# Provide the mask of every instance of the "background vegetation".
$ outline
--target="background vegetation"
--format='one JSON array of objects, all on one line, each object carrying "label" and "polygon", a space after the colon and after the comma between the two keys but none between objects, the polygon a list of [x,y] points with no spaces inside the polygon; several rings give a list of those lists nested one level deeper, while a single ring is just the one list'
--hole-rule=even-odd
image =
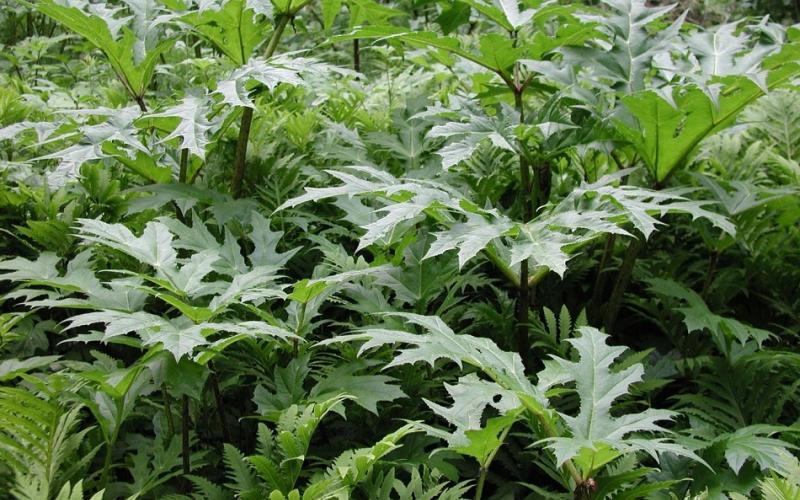
[{"label": "background vegetation", "polygon": [[800,346],[800,24],[800,4],[793,1],[695,1],[674,5],[615,0],[593,2],[489,0],[3,0],[0,15],[0,293],[0,498],[75,500],[86,498],[308,499],[557,498],[593,499],[800,499]]}]

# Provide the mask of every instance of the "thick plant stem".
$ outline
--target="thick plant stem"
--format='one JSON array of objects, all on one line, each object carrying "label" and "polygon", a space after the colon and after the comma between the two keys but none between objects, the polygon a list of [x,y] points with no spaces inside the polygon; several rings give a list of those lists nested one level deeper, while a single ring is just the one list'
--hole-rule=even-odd
[{"label": "thick plant stem", "polygon": [[701,297],[705,300],[707,299],[714,277],[716,271],[719,258],[720,254],[718,250],[713,250],[709,256],[709,261],[708,268],[701,293]]},{"label": "thick plant stem", "polygon": [[187,179],[187,172],[188,164],[189,150],[184,147],[181,151],[180,162],[178,183],[186,183]]},{"label": "thick plant stem", "polygon": [[511,267],[499,256],[494,248],[490,245],[484,249],[484,252],[491,262],[496,266],[515,288],[519,288],[520,284],[519,278]]},{"label": "thick plant stem", "polygon": [[[527,258],[520,263],[520,270],[517,309],[516,314],[516,349],[526,366],[530,347],[528,331],[528,317],[530,297],[529,270]],[[522,205],[522,215],[524,224],[532,219],[530,165],[525,154],[520,150],[519,157],[520,179],[520,198]],[[523,92],[518,86],[518,79],[517,72],[515,72],[515,88],[514,92],[516,109],[519,115],[520,124],[524,121],[524,113]]]},{"label": "thick plant stem", "polygon": [[190,424],[189,419],[189,397],[185,394],[182,398],[182,463],[184,476],[190,473],[190,451],[189,428]]},{"label": "thick plant stem", "polygon": [[634,237],[628,245],[613,289],[607,305],[604,317],[604,326],[607,333],[612,331],[616,321],[625,291],[627,287],[637,258],[642,246],[642,241],[638,238]]},{"label": "thick plant stem", "polygon": [[484,467],[481,467],[480,470],[479,478],[477,483],[476,490],[474,498],[476,500],[481,500],[485,483],[486,478],[488,471],[488,469]]},{"label": "thick plant stem", "polygon": [[117,427],[105,444],[106,447],[103,468],[100,479],[99,489],[101,490],[105,489],[108,484],[113,458],[113,452],[114,446],[118,437],[119,427]]},{"label": "thick plant stem", "polygon": [[549,202],[552,185],[551,170],[551,166],[549,162],[545,161],[537,166],[537,208],[543,206]]},{"label": "thick plant stem", "polygon": [[577,484],[575,489],[573,495],[574,500],[590,500],[594,499],[595,493],[597,489],[597,484],[591,477]]},{"label": "thick plant stem", "polygon": [[241,195],[242,180],[244,176],[246,155],[253,114],[253,108],[249,107],[245,107],[243,111],[242,116],[239,133],[237,140],[235,159],[235,168],[232,180],[232,196],[238,199]]},{"label": "thick plant stem", "polygon": [[[542,409],[533,404],[523,399],[522,402],[523,406],[540,422],[545,437],[550,438],[559,437],[560,435],[553,427],[549,419],[545,414]],[[570,476],[577,485],[580,485],[584,480],[571,458],[567,459],[562,466],[563,468]]]},{"label": "thick plant stem", "polygon": [[606,267],[613,251],[616,238],[616,235],[610,234],[606,239],[601,259],[598,265],[596,278],[594,284],[590,301],[590,311],[594,321],[599,320],[602,306],[601,302],[605,292],[608,274],[606,271]]},{"label": "thick plant stem", "polygon": [[209,362],[210,376],[210,381],[212,392],[214,396],[218,417],[220,422],[223,441],[230,444],[232,442],[230,432],[227,425],[226,426],[224,400],[222,397],[219,385],[219,379],[212,363],[213,362]]},{"label": "thick plant stem", "polygon": [[110,443],[106,443],[106,447],[104,460],[103,467],[100,480],[100,490],[105,489],[108,483],[110,470],[111,468],[113,456],[113,445]]},{"label": "thick plant stem", "polygon": [[481,500],[485,483],[489,468],[497,453],[504,442],[511,428],[510,425],[504,429],[499,439],[501,445],[495,448],[489,455],[485,463],[481,464],[479,477],[474,498],[476,500]]},{"label": "thick plant stem", "polygon": [[[239,133],[237,140],[234,168],[231,191],[233,197],[238,198],[241,196],[242,184],[246,166],[246,156],[253,115],[253,108],[249,107],[245,107],[242,115]],[[290,19],[289,16],[283,15],[278,17],[275,27],[265,50],[264,57],[269,59],[274,53],[280,39]]]},{"label": "thick plant stem", "polygon": [[359,39],[353,39],[353,69],[357,72],[361,72],[360,49],[359,43]]},{"label": "thick plant stem", "polygon": [[162,384],[161,389],[164,411],[167,422],[168,431],[170,436],[174,436],[175,430],[174,421],[171,408],[171,400],[166,384]]},{"label": "thick plant stem", "polygon": [[136,95],[135,94],[134,99],[142,112],[144,113],[148,112],[148,109],[146,105],[142,96]]}]

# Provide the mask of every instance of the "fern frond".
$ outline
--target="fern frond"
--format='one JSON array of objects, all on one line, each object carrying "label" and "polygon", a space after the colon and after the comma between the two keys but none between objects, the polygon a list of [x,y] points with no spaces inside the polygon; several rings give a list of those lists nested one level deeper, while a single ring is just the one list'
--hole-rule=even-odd
[{"label": "fern frond", "polygon": [[81,406],[66,408],[56,402],[43,400],[25,389],[0,387],[0,456],[13,470],[15,477],[14,493],[21,498],[37,498],[48,497],[60,490],[71,477],[78,475],[93,457],[98,447],[79,457],[79,451],[86,435],[93,427],[77,431],[81,418]]}]

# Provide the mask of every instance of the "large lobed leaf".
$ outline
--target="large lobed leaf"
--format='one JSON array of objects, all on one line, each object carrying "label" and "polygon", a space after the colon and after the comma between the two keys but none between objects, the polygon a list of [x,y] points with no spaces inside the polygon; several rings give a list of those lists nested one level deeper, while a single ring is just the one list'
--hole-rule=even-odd
[{"label": "large lobed leaf", "polygon": [[[642,439],[628,438],[633,433],[666,432],[659,422],[667,421],[676,416],[674,412],[650,408],[638,413],[632,413],[614,417],[611,413],[612,404],[618,399],[628,394],[631,385],[641,381],[645,369],[638,363],[620,370],[614,370],[611,365],[625,351],[625,347],[611,346],[606,343],[609,336],[591,327],[580,327],[581,337],[567,339],[580,356],[577,362],[554,357],[560,376],[556,377],[559,384],[574,382],[580,402],[579,412],[576,416],[560,413],[571,434],[569,437],[556,437],[545,440],[555,455],[559,465],[588,451],[589,455],[597,458],[589,458],[590,467],[600,467],[604,456],[603,449],[609,447],[621,453],[633,450],[645,451],[657,459],[660,452],[668,452],[688,456],[699,460],[694,454],[678,445],[659,439]],[[551,365],[550,370],[556,369]]]}]

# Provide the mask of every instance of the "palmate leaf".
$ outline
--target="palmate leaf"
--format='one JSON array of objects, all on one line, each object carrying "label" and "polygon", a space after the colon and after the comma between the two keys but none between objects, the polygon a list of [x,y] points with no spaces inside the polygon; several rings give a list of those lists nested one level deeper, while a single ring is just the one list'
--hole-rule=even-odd
[{"label": "palmate leaf", "polygon": [[[135,32],[123,24],[127,21],[113,17],[117,10],[104,10],[97,7],[87,12],[75,6],[61,4],[53,0],[43,0],[35,2],[36,9],[79,34],[104,53],[115,72],[131,96],[141,98],[145,93],[152,77],[159,56],[171,46],[174,40],[170,39],[163,40],[143,54],[142,45]],[[74,5],[83,5],[76,1]],[[121,31],[121,37],[116,35]]]},{"label": "palmate leaf", "polygon": [[[453,401],[452,406],[446,407],[425,399],[425,403],[434,413],[443,418],[456,429],[451,433],[435,430],[430,433],[446,439],[450,448],[469,447],[472,440],[468,432],[479,430],[483,427],[482,419],[487,408],[492,407],[502,415],[521,408],[521,402],[515,393],[502,387],[496,383],[480,379],[474,373],[459,378],[458,383],[453,385],[444,384],[446,390]],[[432,428],[422,427],[427,431]]]},{"label": "palmate leaf", "polygon": [[189,94],[183,98],[179,104],[157,113],[151,113],[140,119],[138,123],[147,122],[156,124],[159,128],[166,129],[170,133],[160,142],[166,142],[177,138],[181,139],[179,149],[185,149],[204,160],[206,149],[211,141],[209,135],[221,124],[221,120],[209,120],[208,116],[211,111],[210,106],[211,102],[207,95],[195,95]]},{"label": "palmate leaf", "polygon": [[[101,323],[105,324],[105,330],[101,336],[79,336],[71,340],[108,341],[119,336],[134,332],[140,337],[144,346],[152,346],[160,344],[163,349],[169,352],[178,360],[185,355],[190,356],[197,348],[207,346],[213,350],[226,347],[239,340],[246,338],[265,338],[272,337],[285,340],[298,338],[290,331],[261,322],[249,321],[236,323],[220,322],[207,322],[195,324],[185,318],[168,319],[145,312],[126,313],[118,311],[102,310],[73,316],[65,321],[65,330]],[[219,332],[234,333],[234,337],[226,337],[214,342],[207,338]]]},{"label": "palmate leaf", "polygon": [[43,281],[47,281],[60,276],[56,266],[60,259],[55,253],[49,252],[43,252],[37,256],[36,261],[32,261],[23,257],[15,257],[11,259],[0,261],[0,270],[9,272],[0,274],[0,278],[5,280],[20,281],[32,280]]},{"label": "palmate leaf", "polygon": [[727,214],[734,216],[764,205],[781,198],[795,195],[798,193],[792,189],[763,187],[752,182],[734,180],[728,181],[713,178],[707,175],[695,174],[695,178],[716,198]]},{"label": "palmate leaf", "polygon": [[248,236],[253,244],[253,250],[248,256],[251,266],[269,266],[282,267],[301,249],[299,247],[283,252],[278,251],[277,247],[280,240],[284,233],[283,231],[272,231],[270,227],[270,221],[257,212],[253,212],[251,216],[251,222],[252,230]]},{"label": "palmate leaf", "polygon": [[199,9],[179,17],[181,21],[191,26],[201,35],[212,43],[233,62],[238,66],[242,66],[248,62],[254,51],[266,38],[264,34],[269,23],[268,16],[259,16],[259,14],[269,14],[265,8],[271,3],[267,1],[228,0],[223,3],[219,2],[200,2]]},{"label": "palmate leaf", "polygon": [[[405,224],[429,214],[436,214],[436,220],[446,226],[445,230],[435,233],[436,239],[425,258],[430,258],[455,248],[459,248],[459,264],[463,265],[487,246],[497,244],[498,240],[507,241],[507,248],[501,247],[507,260],[512,266],[528,258],[536,268],[540,266],[562,275],[566,272],[568,261],[578,248],[602,234],[631,235],[625,226],[630,223],[648,237],[660,223],[657,217],[671,213],[688,214],[695,218],[705,218],[727,233],[735,235],[735,227],[726,217],[704,208],[709,202],[691,200],[685,197],[686,190],[654,190],[632,186],[615,186],[630,170],[624,170],[603,177],[594,183],[583,183],[555,206],[545,209],[530,223],[515,223],[495,210],[481,209],[447,186],[436,182],[400,179],[372,167],[355,166],[347,168],[349,172],[327,170],[329,174],[343,182],[338,186],[321,188],[307,187],[305,194],[287,201],[276,210],[282,210],[303,203],[331,197],[371,196],[384,200],[386,205],[375,210],[381,217],[362,226],[367,232],[360,238],[359,250],[392,234]],[[467,222],[458,222],[453,215],[464,218]]]},{"label": "palmate leaf", "polygon": [[675,5],[648,7],[643,0],[603,0],[613,11],[606,15],[577,15],[585,21],[597,23],[599,30],[605,32],[613,45],[610,50],[578,47],[563,49],[565,63],[575,67],[587,67],[592,69],[592,78],[600,78],[628,93],[644,89],[647,81],[646,75],[652,69],[654,56],[664,52],[678,39],[680,29],[686,14],[680,16],[668,27],[654,33],[647,26],[662,18],[673,9]]},{"label": "palmate leaf", "polygon": [[742,110],[764,94],[764,89],[773,89],[784,85],[800,74],[800,55],[794,53],[794,47],[787,46],[782,53],[774,56],[764,63],[764,68],[769,69],[764,86],[759,86],[746,76],[731,76],[720,78],[721,91],[716,103],[702,88],[691,87],[681,91],[669,91],[670,102],[651,90],[623,97],[622,101],[634,121],[621,115],[614,124],[622,136],[633,144],[658,182],[664,182],[675,169],[687,164],[703,139],[731,125]]},{"label": "palmate leaf", "polygon": [[[56,143],[61,144],[67,140],[68,145],[64,148],[36,158],[33,160],[59,160],[55,170],[47,175],[48,184],[53,187],[63,186],[67,181],[78,177],[81,166],[87,162],[109,158],[113,158],[134,172],[148,179],[159,182],[167,182],[171,177],[171,168],[159,166],[151,157],[153,153],[138,138],[140,130],[134,125],[141,112],[134,105],[119,109],[102,107],[94,109],[70,112],[63,133],[47,133],[47,139],[40,142],[38,146],[45,146]],[[92,117],[101,117],[105,118],[101,123],[87,124],[85,120]],[[80,121],[77,125],[72,120]]]},{"label": "palmate leaf", "polygon": [[[627,393],[631,384],[641,381],[645,369],[639,363],[617,371],[611,370],[611,365],[627,348],[607,345],[608,336],[591,327],[580,327],[581,337],[567,339],[581,358],[576,362],[554,357],[555,364],[559,365],[561,375],[559,383],[575,382],[577,393],[580,399],[580,408],[577,416],[560,414],[572,434],[570,437],[556,437],[544,440],[555,455],[558,465],[588,452],[590,468],[598,468],[615,457],[603,452],[604,448],[611,448],[621,453],[634,450],[643,450],[657,459],[657,453],[664,451],[679,454],[697,459],[690,451],[661,439],[632,439],[627,436],[633,433],[666,431],[658,422],[670,420],[676,413],[670,411],[651,409],[636,413],[613,417],[610,410],[613,402]],[[580,457],[580,462],[586,462],[586,457]]]},{"label": "palmate leaf", "polygon": [[[440,50],[463,58],[496,73],[509,85],[513,78],[512,71],[515,62],[525,56],[538,58],[559,47],[578,44],[595,36],[594,29],[590,22],[583,25],[575,23],[573,18],[569,18],[569,22],[561,22],[555,35],[538,33],[526,40],[522,47],[515,45],[508,36],[492,33],[481,36],[479,51],[475,52],[462,46],[458,38],[440,35],[429,31],[410,31],[406,28],[385,24],[381,26],[359,26],[349,34],[333,37],[332,42],[359,39],[376,39],[380,41],[401,41],[407,44]],[[514,32],[533,21],[543,24],[549,19],[570,9],[548,1],[538,2],[536,8],[521,10],[517,0],[499,0],[492,2],[485,0],[469,0],[464,2],[509,32]]]},{"label": "palmate leaf", "polygon": [[466,430],[464,433],[464,442],[459,445],[455,445],[451,444],[450,448],[461,455],[473,457],[478,462],[480,466],[485,468],[490,460],[496,452],[504,443],[507,434],[511,427],[518,419],[522,409],[519,407],[505,415],[489,418],[483,426],[476,429]]},{"label": "palmate leaf", "polygon": [[797,470],[798,463],[796,458],[791,454],[791,450],[796,450],[797,446],[771,436],[776,433],[787,429],[779,426],[759,425],[751,425],[739,429],[732,433],[719,437],[714,441],[724,443],[724,451],[725,460],[734,472],[738,474],[741,468],[747,460],[754,460],[762,470],[773,470],[787,477],[791,474],[793,469]]},{"label": "palmate leaf", "polygon": [[145,264],[152,266],[157,272],[162,273],[175,270],[177,259],[177,253],[172,244],[173,236],[167,226],[160,222],[152,221],[147,224],[141,236],[137,237],[126,227],[121,224],[110,224],[94,219],[78,219],[80,237],[85,240],[98,243],[115,249],[127,254]]},{"label": "palmate leaf", "polygon": [[405,331],[382,328],[365,328],[355,333],[336,337],[322,341],[318,345],[365,340],[358,353],[362,353],[372,348],[389,344],[408,344],[414,347],[401,349],[391,362],[387,363],[386,368],[423,361],[433,366],[438,359],[447,359],[461,366],[466,363],[480,369],[506,390],[529,397],[541,404],[546,404],[543,396],[530,382],[525,375],[521,359],[518,354],[502,351],[489,339],[454,333],[439,317],[405,313],[394,312],[384,314],[388,317],[397,317],[411,324],[422,327],[427,333],[416,334]]},{"label": "palmate leaf", "polygon": [[779,51],[784,42],[785,32],[783,27],[775,25],[768,26],[765,18],[758,24],[742,27],[740,22],[734,22],[694,32],[686,38],[686,47],[690,53],[689,62],[680,61],[675,65],[665,54],[659,59],[665,67],[666,77],[676,74],[695,84],[705,92],[715,105],[719,105],[719,97],[722,87],[718,77],[735,76],[748,78],[766,94],[770,90],[767,82],[768,70],[761,65],[767,57]]},{"label": "palmate leaf", "polygon": [[427,134],[428,139],[441,137],[451,139],[449,143],[436,153],[442,157],[442,167],[448,169],[471,157],[482,143],[489,142],[496,147],[512,152],[516,151],[513,145],[516,141],[514,132],[514,128],[518,123],[513,119],[516,115],[512,110],[504,108],[504,112],[495,117],[491,117],[479,112],[469,113],[467,122],[452,122],[433,127]]},{"label": "palmate leaf", "polygon": [[463,223],[455,223],[448,230],[434,233],[436,239],[431,245],[424,257],[426,259],[440,255],[450,250],[457,249],[459,266],[462,267],[493,241],[503,235],[514,226],[511,222],[500,216],[494,221],[490,222],[480,215],[466,213],[467,221]]},{"label": "palmate leaf", "polygon": [[377,404],[381,402],[390,402],[407,396],[398,385],[392,384],[397,380],[386,375],[356,374],[368,366],[366,362],[361,361],[346,364],[336,368],[320,378],[317,384],[312,389],[309,395],[309,399],[318,402],[336,395],[346,395],[352,397],[353,402],[372,413],[378,415]]},{"label": "palmate leaf", "polygon": [[453,37],[441,36],[437,33],[426,31],[410,31],[404,27],[388,26],[368,26],[358,27],[348,34],[336,36],[331,39],[332,42],[346,41],[357,39],[376,39],[386,41],[397,40],[416,46],[430,47],[454,54],[497,73],[502,73],[505,68],[500,66],[496,62],[482,54],[477,54],[462,47],[460,41]]},{"label": "palmate leaf", "polygon": [[[601,215],[607,222],[614,219],[613,213],[622,216],[647,238],[651,235],[657,225],[664,224],[655,217],[671,213],[691,215],[693,220],[700,218],[706,219],[716,227],[733,236],[736,232],[734,224],[727,218],[704,207],[713,201],[695,201],[685,197],[691,190],[681,189],[655,190],[629,185],[614,185],[617,181],[632,173],[634,169],[626,169],[605,176],[594,183],[583,183],[558,205],[565,208],[580,207],[579,211],[585,215],[594,212]],[[571,223],[565,222],[563,226],[567,226],[592,222],[579,220]],[[606,227],[601,231],[615,233],[614,228]],[[592,224],[598,228],[599,220]],[[559,213],[558,207],[554,212]]]},{"label": "palmate leaf", "polygon": [[[142,283],[140,279],[127,277],[114,279],[104,283],[95,277],[90,265],[91,251],[84,251],[68,262],[66,271],[62,274],[56,267],[59,259],[49,252],[42,253],[37,261],[31,262],[26,259],[18,258],[0,262],[0,269],[10,270],[11,272],[0,275],[0,279],[21,282],[29,286],[47,287],[48,291],[41,288],[19,288],[4,297],[9,298],[25,298],[25,305],[29,307],[66,307],[83,309],[106,308],[131,312],[140,310],[143,306],[147,295],[139,289]],[[77,292],[84,294],[87,298],[78,298],[73,294]],[[36,268],[46,262],[49,268]]]},{"label": "palmate leaf", "polygon": [[249,97],[251,83],[258,83],[271,90],[283,83],[294,85],[305,85],[306,81],[302,76],[329,75],[334,73],[348,74],[352,72],[309,58],[301,57],[296,52],[273,57],[268,60],[258,57],[253,57],[240,67],[235,69],[226,77],[218,83],[215,93],[222,95],[222,102],[235,106],[255,108],[255,105]]},{"label": "palmate leaf", "polygon": [[710,310],[701,296],[692,290],[687,288],[672,280],[657,278],[652,278],[646,281],[650,284],[650,289],[660,295],[680,300],[686,303],[686,306],[675,309],[684,317],[683,321],[689,333],[706,330],[710,332],[715,343],[722,353],[729,355],[731,350],[730,342],[735,339],[742,345],[754,340],[759,346],[766,340],[774,336],[771,332],[745,324],[733,318],[724,317],[716,314]]}]

